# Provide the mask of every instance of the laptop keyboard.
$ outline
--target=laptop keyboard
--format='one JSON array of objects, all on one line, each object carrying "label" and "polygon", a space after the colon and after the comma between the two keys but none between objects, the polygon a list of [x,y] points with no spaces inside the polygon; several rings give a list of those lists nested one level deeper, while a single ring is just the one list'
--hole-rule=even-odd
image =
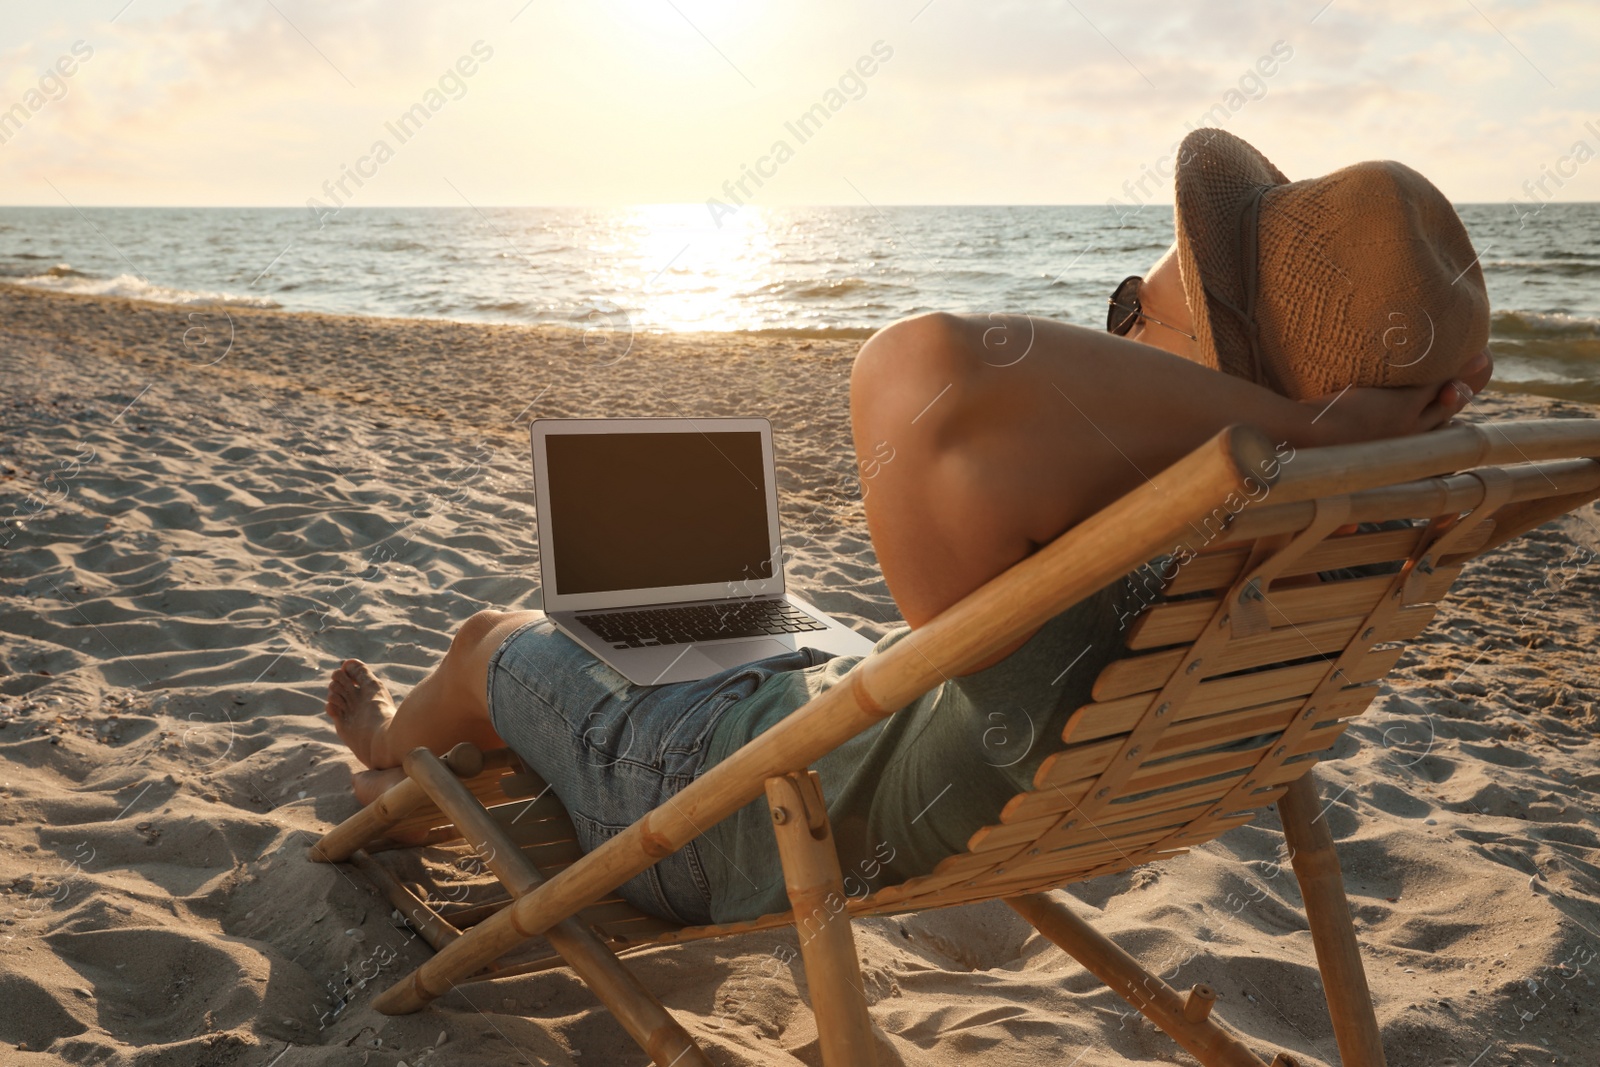
[{"label": "laptop keyboard", "polygon": [[827,625],[782,600],[754,600],[716,604],[597,613],[577,616],[585,625],[615,648],[681,644],[731,638],[777,635],[827,629]]}]

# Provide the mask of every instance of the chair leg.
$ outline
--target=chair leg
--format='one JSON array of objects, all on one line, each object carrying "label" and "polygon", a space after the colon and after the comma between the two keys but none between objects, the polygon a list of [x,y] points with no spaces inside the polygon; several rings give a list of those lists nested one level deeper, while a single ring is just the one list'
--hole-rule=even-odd
[{"label": "chair leg", "polygon": [[1313,774],[1309,771],[1287,787],[1277,804],[1296,879],[1299,883],[1338,1048],[1344,1067],[1385,1067],[1386,1062],[1372,1000],[1362,964],[1333,839],[1325,819],[1320,818],[1320,801]]},{"label": "chair leg", "polygon": [[461,931],[408,889],[388,868],[364,851],[359,849],[350,856],[350,862],[361,870],[402,916],[434,950],[438,951],[461,936]]},{"label": "chair leg", "polygon": [[[574,915],[550,928],[543,935],[640,1046],[662,1067],[712,1067],[709,1060],[685,1030],[587,925]],[[543,881],[536,867],[447,766],[425,748],[418,748],[406,757],[404,764],[410,780],[417,782],[471,843],[482,852],[485,864],[514,896],[521,896]],[[410,1009],[406,985],[391,987],[374,1000],[374,1008],[389,1015]],[[481,927],[454,939],[461,942],[482,933]]]},{"label": "chair leg", "polygon": [[766,789],[788,893],[793,910],[825,1067],[874,1067],[876,1042],[868,1014],[838,858],[816,774],[808,771],[767,779]]},{"label": "chair leg", "polygon": [[[1265,1063],[1210,1016],[1210,1003],[1216,995],[1207,987],[1197,986],[1186,998],[1138,964],[1136,960],[1068,908],[1040,893],[1008,898],[1006,902],[1043,935],[1074,958],[1207,1067],[1265,1067]],[[1294,1064],[1293,1059],[1280,1053],[1273,1064]]]},{"label": "chair leg", "polygon": [[354,854],[428,801],[427,793],[415,782],[408,778],[390,788],[371,803],[330,831],[308,848],[307,855],[312,862],[335,863],[348,861]]}]

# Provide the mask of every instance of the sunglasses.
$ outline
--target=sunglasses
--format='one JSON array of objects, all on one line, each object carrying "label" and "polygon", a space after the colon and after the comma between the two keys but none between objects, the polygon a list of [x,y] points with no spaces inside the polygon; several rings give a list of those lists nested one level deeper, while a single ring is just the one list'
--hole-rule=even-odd
[{"label": "sunglasses", "polygon": [[1194,335],[1153,317],[1143,311],[1140,300],[1140,290],[1143,279],[1139,276],[1129,276],[1117,285],[1109,299],[1106,330],[1114,335],[1126,336],[1141,319],[1174,331],[1192,340],[1196,339]]}]

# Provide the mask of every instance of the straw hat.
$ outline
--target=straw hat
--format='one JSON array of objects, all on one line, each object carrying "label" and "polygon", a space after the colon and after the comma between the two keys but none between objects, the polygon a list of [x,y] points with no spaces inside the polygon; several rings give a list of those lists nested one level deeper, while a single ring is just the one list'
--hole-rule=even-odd
[{"label": "straw hat", "polygon": [[1291,182],[1252,146],[1225,131],[1204,127],[1185,136],[1178,151],[1175,222],[1181,278],[1204,363],[1300,399],[1338,392],[1350,385],[1409,385],[1445,381],[1486,346],[1489,326],[1488,300],[1480,267],[1465,228],[1444,194],[1415,170],[1395,161],[1360,162],[1319,178]]}]

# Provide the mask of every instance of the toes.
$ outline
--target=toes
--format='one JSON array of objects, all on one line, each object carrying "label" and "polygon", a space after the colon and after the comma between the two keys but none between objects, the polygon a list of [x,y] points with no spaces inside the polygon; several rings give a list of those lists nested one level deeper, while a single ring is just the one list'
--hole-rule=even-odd
[{"label": "toes", "polygon": [[344,661],[331,673],[328,692],[327,713],[336,720],[364,707],[366,703],[375,700],[380,710],[386,707],[392,708],[392,700],[385,686],[369,666],[359,660],[350,659]]},{"label": "toes", "polygon": [[338,718],[345,708],[345,692],[340,685],[341,673],[336,671],[330,676],[325,709],[327,714],[333,718]]},{"label": "toes", "polygon": [[357,689],[364,690],[377,686],[378,679],[369,666],[359,660],[346,660],[343,666],[343,671],[346,676]]}]

